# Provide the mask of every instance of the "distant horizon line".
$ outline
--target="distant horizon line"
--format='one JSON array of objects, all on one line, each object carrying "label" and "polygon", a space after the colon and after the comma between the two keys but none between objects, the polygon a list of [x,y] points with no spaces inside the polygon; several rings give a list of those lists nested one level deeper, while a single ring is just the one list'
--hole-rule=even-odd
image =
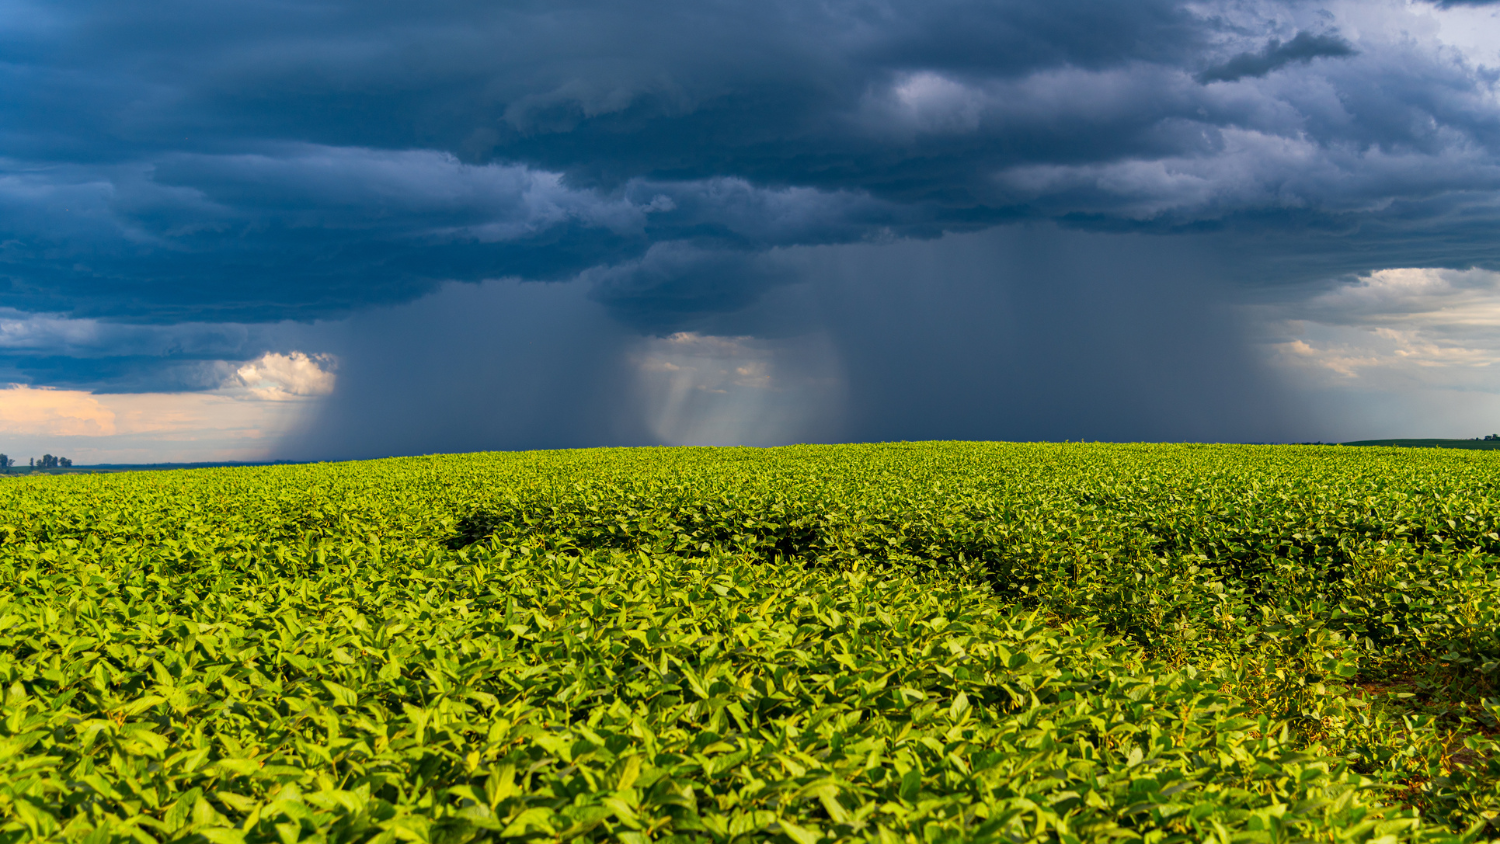
[{"label": "distant horizon line", "polygon": [[[349,462],[370,460],[503,451],[508,449],[485,449],[478,452],[436,452],[378,457],[297,460],[283,459],[251,461],[170,461],[144,463],[114,463],[74,464],[70,466],[42,469],[33,465],[14,465],[0,471],[7,472],[11,469],[38,469],[49,472],[63,472],[82,469],[105,470],[132,470],[256,467],[287,465],[305,465],[329,462]],[[1500,436],[1491,434],[1485,437],[1459,438],[1386,438],[1340,442],[1309,441],[1177,442],[1162,441],[1158,444],[1243,445],[1313,445],[1375,447],[1440,447],[1444,444],[1471,443],[1494,443],[1479,449],[1500,449]],[[1071,443],[1128,444],[1124,441],[1084,440],[1042,440],[1025,442],[1046,443]],[[516,449],[516,451],[569,450],[574,449]],[[975,440],[971,442],[1023,442],[1003,440]],[[619,446],[581,446],[576,448],[613,448]],[[641,447],[657,448],[673,446],[658,445]],[[836,443],[841,444],[879,444],[875,443]],[[677,446],[682,447],[707,447],[703,446]]]}]

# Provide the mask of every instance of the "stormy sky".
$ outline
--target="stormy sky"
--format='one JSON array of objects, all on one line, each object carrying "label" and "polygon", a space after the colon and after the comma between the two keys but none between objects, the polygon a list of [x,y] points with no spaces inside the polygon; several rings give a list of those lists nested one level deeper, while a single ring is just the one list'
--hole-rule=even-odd
[{"label": "stormy sky", "polygon": [[502,448],[930,439],[1294,441],[1394,436],[1482,436],[1500,420],[1500,3],[1041,0],[832,2],[161,2],[145,6],[4,0],[0,14],[0,452],[74,454],[78,462],[351,457]]}]

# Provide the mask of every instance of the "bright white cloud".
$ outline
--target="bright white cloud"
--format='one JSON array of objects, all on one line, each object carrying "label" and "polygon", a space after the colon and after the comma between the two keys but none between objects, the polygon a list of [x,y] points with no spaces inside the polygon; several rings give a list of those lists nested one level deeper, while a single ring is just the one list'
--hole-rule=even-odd
[{"label": "bright white cloud", "polygon": [[331,394],[334,388],[336,360],[330,355],[310,355],[300,352],[292,352],[288,354],[267,353],[257,360],[243,365],[236,370],[232,383],[225,385],[231,390],[236,386],[243,386],[254,398],[272,401],[284,401]]}]

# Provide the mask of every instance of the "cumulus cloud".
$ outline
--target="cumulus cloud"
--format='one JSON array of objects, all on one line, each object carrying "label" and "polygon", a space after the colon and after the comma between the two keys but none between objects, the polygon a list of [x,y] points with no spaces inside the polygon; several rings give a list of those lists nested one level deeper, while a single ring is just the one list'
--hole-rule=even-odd
[{"label": "cumulus cloud", "polygon": [[310,355],[300,352],[287,354],[269,353],[236,369],[232,383],[225,387],[243,386],[251,396],[261,400],[284,401],[330,394],[334,391],[336,359],[328,354]]}]

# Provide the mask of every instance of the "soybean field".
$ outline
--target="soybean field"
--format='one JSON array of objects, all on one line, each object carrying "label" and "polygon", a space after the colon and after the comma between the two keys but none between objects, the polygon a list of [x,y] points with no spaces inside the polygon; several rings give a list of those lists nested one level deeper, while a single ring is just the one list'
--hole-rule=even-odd
[{"label": "soybean field", "polygon": [[1263,446],[905,443],[765,449],[619,449],[455,455],[335,464],[15,478],[0,485],[0,841],[277,843],[378,841],[1095,842],[1500,841],[1500,453],[1476,450]]}]

